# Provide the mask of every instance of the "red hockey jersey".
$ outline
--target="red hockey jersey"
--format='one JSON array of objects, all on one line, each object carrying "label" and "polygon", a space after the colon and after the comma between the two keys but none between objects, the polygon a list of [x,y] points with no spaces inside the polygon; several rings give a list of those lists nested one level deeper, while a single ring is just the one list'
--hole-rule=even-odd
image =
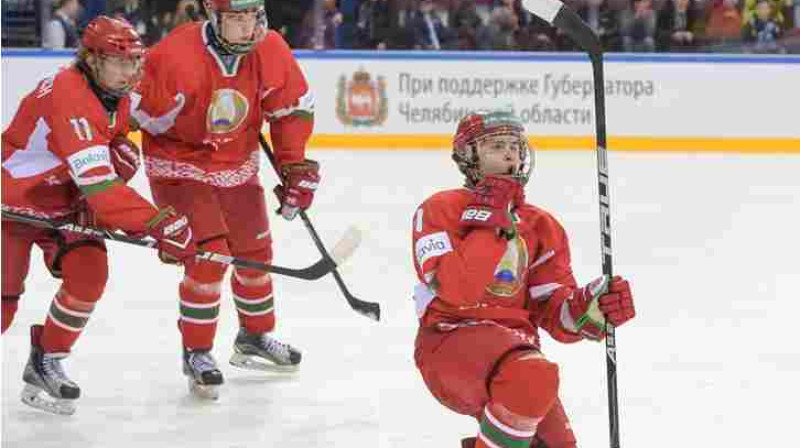
[{"label": "red hockey jersey", "polygon": [[144,222],[156,214],[155,208],[119,180],[110,159],[109,142],[116,136],[129,131],[129,98],[122,98],[114,113],[108,113],[91,88],[83,73],[73,65],[40,82],[36,88],[23,99],[16,114],[8,128],[2,134],[2,205],[4,209],[37,217],[51,218],[74,214],[77,199],[83,194],[102,221],[114,227],[136,232],[144,230]]},{"label": "red hockey jersey", "polygon": [[437,193],[426,200],[417,210],[414,216],[412,245],[415,268],[420,282],[415,289],[414,298],[421,325],[442,327],[480,324],[487,320],[524,331],[538,344],[538,328],[543,328],[556,339],[565,342],[574,342],[582,339],[581,335],[567,330],[563,322],[564,303],[577,287],[572,273],[568,240],[563,228],[552,215],[532,205],[526,204],[516,209],[518,235],[510,241],[497,236],[493,229],[463,229],[459,222],[464,208],[472,201],[472,193],[465,188]]},{"label": "red hockey jersey", "polygon": [[145,66],[145,77],[133,97],[133,116],[142,128],[146,171],[150,178],[187,179],[222,187],[241,185],[258,172],[260,152],[258,138],[264,120],[270,122],[271,139],[279,163],[304,160],[305,143],[312,132],[314,100],[303,74],[289,48],[279,34],[271,30],[249,54],[237,56],[220,56],[209,44],[210,23],[190,23],[176,29],[149,52]]}]

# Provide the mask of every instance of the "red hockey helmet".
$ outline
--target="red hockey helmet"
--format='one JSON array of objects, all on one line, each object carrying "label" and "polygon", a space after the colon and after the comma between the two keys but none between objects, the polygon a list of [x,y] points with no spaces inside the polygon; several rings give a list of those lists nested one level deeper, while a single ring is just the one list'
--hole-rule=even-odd
[{"label": "red hockey helmet", "polygon": [[[142,68],[146,47],[135,29],[127,21],[106,16],[98,16],[89,23],[84,32],[81,43],[81,49],[78,54],[79,64],[91,77],[94,84],[100,88],[102,92],[116,98],[121,98],[128,94],[139,81],[142,75]],[[117,75],[115,81],[108,81],[106,65],[101,62],[111,59],[119,59],[116,64],[125,64],[134,69],[122,75]],[[89,54],[95,57],[95,62],[90,63],[88,59]]]},{"label": "red hockey helmet", "polygon": [[99,16],[88,24],[84,32],[81,44],[88,51],[99,55],[132,58],[143,57],[145,52],[145,45],[137,32],[127,21],[106,16]]},{"label": "red hockey helmet", "polygon": [[[248,52],[265,36],[268,25],[266,13],[264,6],[264,0],[204,0],[204,6],[213,30],[216,43],[220,46],[223,51],[233,54],[244,54]],[[233,43],[228,41],[223,37],[222,28],[222,18],[221,13],[237,13],[253,12],[257,14],[257,20],[255,28],[251,37],[246,43]]]},{"label": "red hockey helmet", "polygon": [[477,146],[478,142],[492,136],[510,135],[518,137],[520,151],[519,156],[521,163],[514,176],[524,186],[529,179],[533,164],[533,153],[529,146],[522,123],[512,112],[504,110],[481,111],[470,112],[460,120],[453,141],[453,152],[452,157],[466,178],[466,186],[471,187],[477,184],[481,178]]}]

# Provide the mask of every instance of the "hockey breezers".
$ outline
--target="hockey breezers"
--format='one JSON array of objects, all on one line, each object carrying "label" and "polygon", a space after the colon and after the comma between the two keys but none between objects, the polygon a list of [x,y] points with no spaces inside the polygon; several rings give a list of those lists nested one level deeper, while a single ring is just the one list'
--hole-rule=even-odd
[{"label": "hockey breezers", "polygon": [[[375,321],[380,321],[380,305],[377,303],[364,301],[357,298],[348,290],[340,274],[335,267],[332,271],[335,280],[338,286],[351,308],[357,312]],[[312,238],[315,245],[325,259],[330,256],[310,220],[304,210],[300,210],[299,215]],[[266,140],[263,134],[259,134],[260,143],[270,162],[279,178],[281,177],[274,155],[269,144]]]},{"label": "hockey breezers", "polygon": [[[316,280],[335,270],[337,266],[350,257],[360,243],[361,236],[357,228],[351,227],[337,243],[329,255],[324,257],[309,267],[296,269],[274,265],[211,252],[198,252],[196,258],[202,260],[206,260],[237,267],[257,270],[305,280]],[[82,226],[72,223],[61,222],[52,219],[40,218],[14,212],[2,210],[2,219],[28,224],[33,226],[67,232],[71,232],[148,248],[157,248],[157,241],[152,239],[141,239],[133,238],[118,232],[95,228]]]}]

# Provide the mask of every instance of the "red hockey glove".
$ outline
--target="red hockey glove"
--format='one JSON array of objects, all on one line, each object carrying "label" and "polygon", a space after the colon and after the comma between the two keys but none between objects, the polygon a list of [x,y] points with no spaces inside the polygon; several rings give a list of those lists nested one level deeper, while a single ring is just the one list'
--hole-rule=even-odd
[{"label": "red hockey glove", "polygon": [[136,173],[140,165],[139,149],[134,142],[121,135],[111,140],[109,145],[112,164],[117,174],[121,178],[127,183]]},{"label": "red hockey glove", "polygon": [[575,291],[572,298],[568,301],[569,311],[575,323],[576,330],[581,332],[585,337],[595,340],[601,340],[605,335],[604,329],[606,320],[616,327],[623,324],[635,316],[635,311],[633,298],[628,281],[618,276],[613,277],[610,281],[604,276],[591,282],[579,290]]},{"label": "red hockey glove", "polygon": [[290,220],[294,219],[299,210],[305,210],[309,208],[313,200],[315,191],[320,181],[319,165],[316,161],[310,160],[305,160],[301,162],[287,163],[281,167],[281,172],[283,179],[283,185],[276,186],[274,191],[281,205],[278,211],[285,219]]},{"label": "red hockey glove", "polygon": [[510,211],[511,206],[524,202],[524,191],[521,184],[511,178],[503,176],[487,176],[478,183],[473,191],[474,195],[473,201],[466,207],[462,213],[460,221],[463,226],[470,227],[498,228],[499,235],[507,239],[514,238],[516,231]]},{"label": "red hockey glove", "polygon": [[196,255],[197,251],[191,228],[187,217],[176,213],[172,207],[167,207],[159,211],[158,215],[148,222],[146,234],[152,237],[158,241],[159,257],[163,262],[171,264],[181,264],[186,260]]}]

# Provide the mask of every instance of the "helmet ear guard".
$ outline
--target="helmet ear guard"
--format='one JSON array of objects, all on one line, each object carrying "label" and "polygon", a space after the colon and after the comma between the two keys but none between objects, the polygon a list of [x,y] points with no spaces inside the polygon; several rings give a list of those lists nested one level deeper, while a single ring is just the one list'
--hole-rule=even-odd
[{"label": "helmet ear guard", "polygon": [[534,165],[534,153],[528,142],[527,136],[520,120],[510,112],[501,110],[497,111],[487,111],[483,110],[469,113],[460,120],[453,142],[453,149],[452,158],[456,163],[465,178],[465,184],[468,188],[472,188],[481,180],[480,161],[478,154],[478,142],[488,137],[502,135],[512,135],[519,138],[519,152],[520,164],[513,176],[523,186],[527,184]]}]

